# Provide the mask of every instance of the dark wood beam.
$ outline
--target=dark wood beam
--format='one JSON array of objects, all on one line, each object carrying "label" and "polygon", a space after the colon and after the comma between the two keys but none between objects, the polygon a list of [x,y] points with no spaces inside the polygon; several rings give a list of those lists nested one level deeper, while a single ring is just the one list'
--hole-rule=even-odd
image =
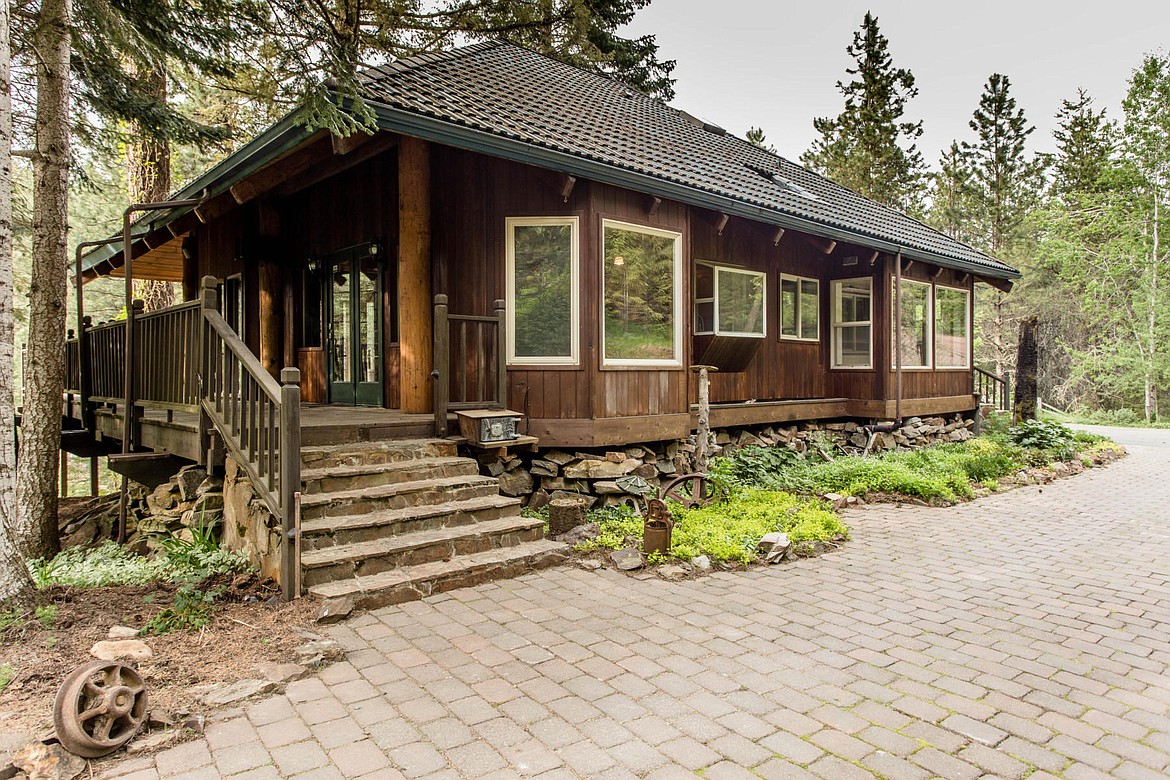
[{"label": "dark wood beam", "polygon": [[564,203],[568,203],[570,197],[577,182],[577,177],[566,174],[563,177],[561,185],[560,194]]},{"label": "dark wood beam", "polygon": [[786,232],[784,228],[781,227],[776,229],[772,242],[774,246],[778,246]]},{"label": "dark wood beam", "polygon": [[975,281],[983,282],[996,289],[1006,293],[1012,290],[1014,283],[1010,280],[998,279],[985,276],[977,276]]},{"label": "dark wood beam", "polygon": [[237,205],[245,203],[302,174],[313,165],[334,156],[333,142],[323,133],[318,133],[309,141],[277,159],[246,178],[231,186],[229,190]]},{"label": "dark wood beam", "polygon": [[654,219],[662,203],[662,198],[651,195],[646,198],[646,209],[648,218]]},{"label": "dark wood beam", "polygon": [[716,223],[717,235],[722,236],[730,219],[729,215],[725,213],[720,213]]},{"label": "dark wood beam", "polygon": [[880,253],[878,250],[874,250],[871,255],[869,262],[871,268],[875,267],[877,261],[879,257]]},{"label": "dark wood beam", "polygon": [[283,198],[301,191],[326,179],[335,176],[396,146],[400,137],[391,133],[381,133],[350,153],[341,156],[335,155],[311,166],[299,175],[275,187],[267,194],[274,198]]}]

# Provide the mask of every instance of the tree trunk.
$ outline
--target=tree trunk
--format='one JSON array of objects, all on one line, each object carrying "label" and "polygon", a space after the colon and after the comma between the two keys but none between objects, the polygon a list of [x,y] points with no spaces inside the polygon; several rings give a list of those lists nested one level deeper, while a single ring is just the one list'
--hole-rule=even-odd
[{"label": "tree trunk", "polygon": [[0,611],[31,602],[33,589],[23,562],[17,551],[11,531],[16,527],[17,504],[15,495],[14,366],[14,316],[12,186],[11,146],[12,136],[11,71],[11,52],[9,38],[9,0],[3,0],[0,9]]},{"label": "tree trunk", "polygon": [[1036,335],[1038,317],[1030,316],[1021,321],[1017,356],[1014,422],[1017,424],[1023,421],[1037,418],[1038,374],[1038,355]]},{"label": "tree trunk", "polygon": [[62,408],[68,249],[68,181],[70,165],[70,0],[42,0],[35,43],[41,59],[37,62],[36,151],[34,158],[33,252],[29,298],[29,327],[21,450],[17,474],[17,498],[20,509],[15,542],[26,558],[46,557],[58,552],[57,493]]},{"label": "tree trunk", "polygon": [[[169,141],[152,137],[142,132],[141,128],[133,127],[131,140],[127,147],[128,190],[131,203],[147,203],[163,201],[169,197],[171,187],[170,152]],[[175,303],[175,292],[173,283],[157,280],[140,280],[135,283],[135,297],[143,300],[145,313],[169,307]],[[167,84],[165,72],[159,67],[139,77],[139,81],[145,91],[160,103],[165,103],[167,98]]]}]

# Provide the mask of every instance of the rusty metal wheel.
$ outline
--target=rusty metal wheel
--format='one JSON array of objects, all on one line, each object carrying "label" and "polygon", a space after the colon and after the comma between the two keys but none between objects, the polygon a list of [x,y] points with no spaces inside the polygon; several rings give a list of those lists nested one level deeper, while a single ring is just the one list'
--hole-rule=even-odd
[{"label": "rusty metal wheel", "polygon": [[58,692],[54,707],[54,721],[58,739],[65,749],[81,757],[94,758],[112,753],[131,739],[143,725],[147,710],[147,689],[141,676],[133,667],[119,662],[98,660],[81,665],[65,678]]},{"label": "rusty metal wheel", "polygon": [[660,492],[663,499],[668,498],[688,508],[703,506],[713,501],[718,497],[714,487],[705,474],[694,473],[677,477],[665,485]]}]

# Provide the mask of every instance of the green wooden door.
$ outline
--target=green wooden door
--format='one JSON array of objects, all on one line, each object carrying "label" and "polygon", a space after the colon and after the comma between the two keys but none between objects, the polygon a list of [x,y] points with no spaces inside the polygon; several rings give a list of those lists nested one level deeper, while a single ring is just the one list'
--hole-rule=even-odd
[{"label": "green wooden door", "polygon": [[365,245],[331,255],[329,272],[325,280],[327,302],[328,370],[331,403],[347,405],[381,406],[383,401],[382,318],[382,273],[377,257],[371,253],[371,245]]}]

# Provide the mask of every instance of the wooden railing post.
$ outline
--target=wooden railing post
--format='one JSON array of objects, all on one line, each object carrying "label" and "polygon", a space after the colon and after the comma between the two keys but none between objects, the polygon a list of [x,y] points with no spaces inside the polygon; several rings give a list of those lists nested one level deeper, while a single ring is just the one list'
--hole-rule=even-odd
[{"label": "wooden railing post", "polygon": [[280,479],[280,508],[282,516],[282,597],[285,602],[299,597],[298,587],[300,562],[296,553],[298,548],[299,520],[297,516],[297,498],[301,485],[300,469],[301,465],[300,444],[301,438],[300,415],[300,372],[297,368],[287,367],[281,370],[280,425],[280,452],[279,457]]},{"label": "wooden railing post", "polygon": [[135,299],[127,310],[124,339],[125,343],[123,393],[124,402],[123,417],[123,453],[133,452],[138,438],[138,421],[136,387],[136,382],[140,368],[138,357],[141,350],[135,341],[134,324],[137,317],[141,316],[145,303],[140,299]]},{"label": "wooden railing post", "polygon": [[433,338],[434,342],[434,365],[431,375],[433,382],[433,400],[436,436],[443,437],[447,436],[447,412],[449,397],[449,348],[448,297],[444,294],[437,294],[434,298]]},{"label": "wooden railing post", "polygon": [[212,466],[209,440],[211,423],[203,404],[204,399],[209,398],[209,392],[213,386],[211,375],[214,371],[211,358],[207,353],[207,327],[205,313],[209,311],[218,311],[218,302],[217,279],[212,276],[204,276],[201,281],[200,298],[200,313],[194,359],[197,370],[196,404],[199,408],[198,415],[197,432],[200,452],[203,456],[203,465],[210,471]]},{"label": "wooden railing post", "polygon": [[92,433],[95,429],[94,411],[90,407],[89,399],[92,393],[92,373],[90,349],[90,336],[88,332],[92,324],[92,319],[88,314],[82,317],[82,327],[77,336],[78,342],[77,349],[78,357],[80,414],[83,428]]},{"label": "wooden railing post", "polygon": [[494,303],[494,312],[496,320],[496,354],[497,381],[496,400],[502,409],[508,408],[507,381],[506,319],[506,301],[498,298]]}]

